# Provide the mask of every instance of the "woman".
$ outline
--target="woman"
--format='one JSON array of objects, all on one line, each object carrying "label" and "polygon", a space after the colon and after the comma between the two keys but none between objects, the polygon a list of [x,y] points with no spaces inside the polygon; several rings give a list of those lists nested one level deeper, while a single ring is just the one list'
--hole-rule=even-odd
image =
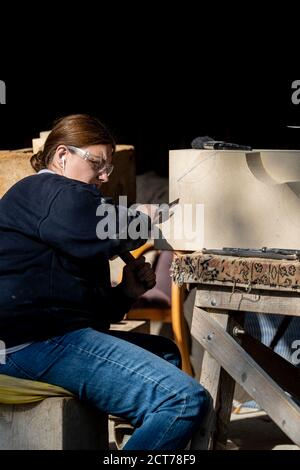
[{"label": "woman", "polygon": [[[125,250],[137,248],[145,241],[141,239],[135,240],[124,239],[124,228],[136,216],[116,206],[119,224],[109,238],[98,235],[99,212],[103,222],[104,212],[100,210],[105,202],[99,190],[102,183],[106,182],[113,168],[112,163],[115,143],[108,130],[95,118],[85,115],[71,115],[58,121],[47,139],[43,150],[32,157],[31,164],[38,174],[25,178],[12,187],[0,202],[0,338],[7,346],[6,364],[0,365],[0,374],[47,382],[63,387],[107,413],[126,418],[136,429],[124,449],[129,450],[184,449],[202,419],[208,400],[206,392],[198,383],[179,370],[180,356],[174,343],[162,337],[109,331],[109,324],[120,320],[139,296],[155,285],[155,275],[143,257],[128,264],[124,269],[122,282],[115,288],[110,287],[109,258]],[[148,222],[148,218],[138,213],[141,223]],[[115,226],[109,219],[109,228]]]}]

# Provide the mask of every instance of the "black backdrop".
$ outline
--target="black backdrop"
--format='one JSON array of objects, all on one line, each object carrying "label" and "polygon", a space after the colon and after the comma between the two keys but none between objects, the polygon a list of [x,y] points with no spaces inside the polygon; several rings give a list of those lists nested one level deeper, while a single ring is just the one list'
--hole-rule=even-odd
[{"label": "black backdrop", "polygon": [[162,76],[154,74],[141,77],[128,73],[105,78],[99,74],[68,74],[66,78],[16,77],[12,79],[0,75],[0,79],[5,81],[7,94],[6,105],[0,106],[0,149],[13,149],[31,146],[31,139],[38,136],[40,130],[49,130],[54,119],[70,113],[87,112],[97,116],[110,127],[119,143],[129,143],[136,146],[138,174],[152,169],[167,176],[168,168],[168,150],[175,148],[189,148],[191,140],[197,136],[208,135],[218,140],[225,140],[250,145],[255,148],[300,148],[300,130],[287,128],[288,125],[300,125],[300,105],[293,104],[291,98],[293,92],[291,85],[294,79],[268,78],[255,75],[251,79],[246,72],[236,71],[234,80],[223,73],[224,79],[209,78],[203,72],[198,74],[179,76],[175,73]]}]

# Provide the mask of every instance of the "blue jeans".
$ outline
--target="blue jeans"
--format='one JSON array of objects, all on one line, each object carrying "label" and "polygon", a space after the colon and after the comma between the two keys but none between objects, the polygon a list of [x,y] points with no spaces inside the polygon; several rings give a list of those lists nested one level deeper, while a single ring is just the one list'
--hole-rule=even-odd
[{"label": "blue jeans", "polygon": [[116,331],[103,332],[85,328],[43,341],[34,343],[22,350],[8,355],[6,364],[0,366],[0,373],[22,378],[46,382],[60,386],[72,392],[82,400],[88,401],[102,411],[127,419],[136,429],[123,450],[184,450],[190,439],[201,423],[208,405],[208,395],[204,388],[192,378],[178,369],[180,355],[175,344],[166,338],[162,337]]}]

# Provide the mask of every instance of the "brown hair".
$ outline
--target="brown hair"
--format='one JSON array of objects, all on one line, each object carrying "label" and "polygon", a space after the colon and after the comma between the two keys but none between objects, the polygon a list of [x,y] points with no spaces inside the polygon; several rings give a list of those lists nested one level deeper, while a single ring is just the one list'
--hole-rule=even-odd
[{"label": "brown hair", "polygon": [[46,141],[43,149],[31,157],[30,162],[35,171],[37,172],[48,167],[54,156],[56,150],[59,145],[82,147],[101,144],[108,145],[112,145],[114,153],[115,149],[115,142],[110,132],[97,118],[84,114],[74,114],[58,119],[54,124],[54,126]]}]

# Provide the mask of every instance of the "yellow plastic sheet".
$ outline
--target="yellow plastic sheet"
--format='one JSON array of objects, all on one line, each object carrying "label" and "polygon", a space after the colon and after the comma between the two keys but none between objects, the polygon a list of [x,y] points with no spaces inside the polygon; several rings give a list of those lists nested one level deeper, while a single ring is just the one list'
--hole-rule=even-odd
[{"label": "yellow plastic sheet", "polygon": [[38,402],[50,397],[75,397],[72,393],[60,387],[46,383],[22,379],[0,374],[0,404],[24,404]]}]

